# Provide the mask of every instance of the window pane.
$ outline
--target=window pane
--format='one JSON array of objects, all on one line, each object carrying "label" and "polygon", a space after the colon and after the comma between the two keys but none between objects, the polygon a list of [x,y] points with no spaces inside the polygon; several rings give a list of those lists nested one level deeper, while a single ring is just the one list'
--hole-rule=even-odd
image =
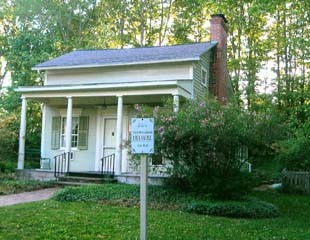
[{"label": "window pane", "polygon": [[64,118],[66,117],[62,118],[62,129],[61,133],[64,134],[65,134],[66,124],[66,118]]},{"label": "window pane", "polygon": [[79,122],[77,117],[73,117],[72,120],[72,134],[78,134],[78,126]]},{"label": "window pane", "polygon": [[201,82],[205,85],[206,85],[207,81],[207,74],[205,70],[202,70]]},{"label": "window pane", "polygon": [[[72,148],[76,148],[78,145],[78,141],[79,123],[79,118],[77,117],[73,117],[72,119],[72,123],[71,142],[71,146]],[[66,117],[63,117],[62,120],[61,137],[61,147],[65,148],[66,134]]]},{"label": "window pane", "polygon": [[65,135],[61,135],[61,147],[65,147]]},{"label": "window pane", "polygon": [[78,135],[72,135],[72,143],[71,143],[73,148],[77,147]]}]

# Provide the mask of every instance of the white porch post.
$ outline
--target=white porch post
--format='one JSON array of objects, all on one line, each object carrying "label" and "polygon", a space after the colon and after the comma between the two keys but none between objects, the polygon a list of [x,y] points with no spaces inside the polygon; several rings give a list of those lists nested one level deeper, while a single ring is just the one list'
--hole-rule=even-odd
[{"label": "white porch post", "polygon": [[122,134],[123,116],[123,96],[116,96],[118,97],[117,114],[117,120],[116,139],[116,146],[115,165],[115,169],[116,175],[120,175],[121,174],[122,156],[122,146],[121,148],[122,140]]},{"label": "white porch post", "polygon": [[98,107],[97,110],[97,115],[96,132],[96,143],[95,164],[95,171],[100,171],[101,169],[100,159],[103,157],[103,143],[102,126],[102,107]]},{"label": "white porch post", "polygon": [[173,108],[174,112],[178,112],[179,110],[179,95],[173,95]]},{"label": "white porch post", "polygon": [[42,120],[41,138],[41,157],[42,159],[45,155],[45,139],[46,135],[45,137],[46,120],[46,104],[43,103],[41,106]]},{"label": "white porch post", "polygon": [[[70,96],[71,97],[67,97],[68,102],[67,103],[67,109],[66,124],[65,147],[65,151],[66,153],[70,153],[71,151],[71,147],[72,123],[72,97]],[[70,156],[69,154],[66,163],[66,170],[70,169],[69,168],[70,160]]]},{"label": "white porch post", "polygon": [[26,126],[26,121],[27,105],[27,101],[25,97],[22,97],[22,101],[21,116],[20,124],[19,141],[19,147],[18,164],[17,169],[24,169],[24,165],[25,149],[25,144]]}]

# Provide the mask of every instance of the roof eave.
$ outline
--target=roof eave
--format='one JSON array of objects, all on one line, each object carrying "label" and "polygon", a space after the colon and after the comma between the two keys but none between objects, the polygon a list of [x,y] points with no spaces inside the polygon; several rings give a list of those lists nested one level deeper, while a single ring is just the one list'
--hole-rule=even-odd
[{"label": "roof eave", "polygon": [[37,86],[21,86],[15,89],[15,91],[20,93],[39,92],[44,92],[65,91],[70,91],[91,90],[105,89],[126,88],[133,88],[140,87],[138,88],[149,87],[155,87],[153,86],[162,87],[173,86],[178,85],[177,80],[168,80],[170,81],[142,82],[126,83],[122,83],[112,84],[114,83],[106,84],[100,84],[78,85],[59,85]]},{"label": "roof eave", "polygon": [[199,57],[194,57],[192,58],[176,59],[164,60],[152,61],[134,62],[122,63],[102,64],[98,64],[88,65],[90,64],[84,65],[64,66],[41,67],[33,67],[32,70],[40,70],[38,71],[45,70],[56,70],[69,69],[88,68],[107,67],[122,66],[141,65],[153,64],[166,63],[170,63],[177,62],[175,63],[184,62],[198,61],[201,58]]}]

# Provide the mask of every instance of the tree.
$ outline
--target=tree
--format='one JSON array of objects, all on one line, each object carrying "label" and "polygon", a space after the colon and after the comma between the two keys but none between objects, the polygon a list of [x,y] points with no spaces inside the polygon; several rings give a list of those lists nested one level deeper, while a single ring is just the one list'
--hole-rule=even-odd
[{"label": "tree", "polygon": [[195,42],[199,42],[206,41],[208,38],[206,24],[212,11],[211,5],[209,1],[193,0],[179,0],[174,2],[173,7],[173,13],[172,36],[169,37],[169,42],[178,44],[182,43]]}]

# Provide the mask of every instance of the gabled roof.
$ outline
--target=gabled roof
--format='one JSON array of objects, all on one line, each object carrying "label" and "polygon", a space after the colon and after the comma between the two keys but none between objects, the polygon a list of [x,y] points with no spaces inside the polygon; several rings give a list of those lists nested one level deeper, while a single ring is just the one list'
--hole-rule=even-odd
[{"label": "gabled roof", "polygon": [[155,47],[132,48],[126,49],[116,49],[94,50],[77,50],[47,61],[37,65],[32,69],[36,70],[59,69],[81,68],[98,67],[111,66],[132,65],[158,63],[173,62],[182,62],[199,60],[200,55],[206,52],[218,44],[214,40],[209,42],[197,43],[179,45]]}]

